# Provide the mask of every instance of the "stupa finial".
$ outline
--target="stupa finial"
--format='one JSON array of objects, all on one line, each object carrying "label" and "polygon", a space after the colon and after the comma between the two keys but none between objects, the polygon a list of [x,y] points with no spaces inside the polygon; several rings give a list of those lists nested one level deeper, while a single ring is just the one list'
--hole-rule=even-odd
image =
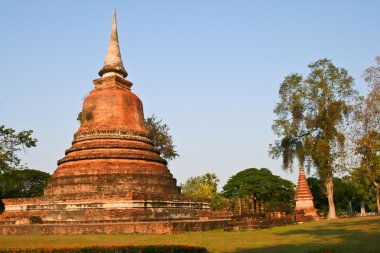
[{"label": "stupa finial", "polygon": [[99,72],[100,77],[104,77],[112,75],[116,75],[120,76],[124,78],[128,75],[123,65],[122,59],[121,57],[119,44],[118,39],[117,25],[116,18],[116,7],[114,10],[113,22],[110,41],[108,50],[104,65],[100,71]]}]

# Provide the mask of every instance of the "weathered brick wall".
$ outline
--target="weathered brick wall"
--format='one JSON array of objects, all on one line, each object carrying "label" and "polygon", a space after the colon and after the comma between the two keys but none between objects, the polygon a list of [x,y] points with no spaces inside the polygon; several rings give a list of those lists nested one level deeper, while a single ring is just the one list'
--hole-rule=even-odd
[{"label": "weathered brick wall", "polygon": [[179,233],[187,231],[203,231],[212,229],[223,228],[225,227],[228,221],[226,220],[212,220],[214,221],[168,222],[142,222],[122,223],[114,224],[110,223],[96,224],[43,224],[21,225],[0,225],[0,235],[30,235],[34,234],[51,235],[69,234],[73,235],[88,234],[118,234],[122,233],[127,234],[137,233],[146,234],[168,234]]}]

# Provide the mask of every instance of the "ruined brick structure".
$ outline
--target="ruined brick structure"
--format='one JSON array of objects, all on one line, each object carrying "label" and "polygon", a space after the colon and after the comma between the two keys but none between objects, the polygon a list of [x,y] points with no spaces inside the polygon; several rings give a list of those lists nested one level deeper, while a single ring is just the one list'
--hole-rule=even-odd
[{"label": "ruined brick structure", "polygon": [[319,217],[317,213],[317,209],[314,206],[313,197],[310,190],[305,174],[305,173],[302,167],[300,167],[299,172],[299,174],[297,186],[295,197],[295,201],[296,205],[295,210],[296,215],[301,213],[301,216],[296,216],[297,221],[303,220],[302,216],[305,216],[314,219],[319,219]]},{"label": "ruined brick structure", "polygon": [[[177,222],[185,220],[192,221],[184,227],[192,231],[191,224],[197,224],[198,228],[213,228],[225,224],[216,222],[201,226],[193,221],[209,219],[213,221],[209,200],[187,198],[182,195],[175,179],[166,166],[167,162],[161,157],[149,138],[144,123],[143,106],[141,100],[131,92],[132,82],[125,79],[128,75],[123,65],[120,53],[116,23],[116,14],[114,14],[110,44],[104,66],[99,72],[100,78],[93,81],[94,87],[83,103],[81,124],[79,130],[75,133],[72,145],[66,152],[64,157],[58,161],[58,166],[47,186],[42,197],[23,199],[4,199],[5,211],[0,217],[0,234],[13,233],[20,234],[23,229],[16,224],[38,224],[31,230],[43,233],[38,228],[51,233],[71,233],[64,228],[59,228],[59,224],[72,225],[77,233],[95,233],[103,230],[91,223],[104,223],[112,227],[106,231],[126,232],[141,231],[155,233],[167,233],[168,225],[146,225],[124,225],[127,229],[113,227],[108,223],[143,222]],[[160,227],[166,228],[160,232]],[[25,231],[31,229],[30,225]]]}]

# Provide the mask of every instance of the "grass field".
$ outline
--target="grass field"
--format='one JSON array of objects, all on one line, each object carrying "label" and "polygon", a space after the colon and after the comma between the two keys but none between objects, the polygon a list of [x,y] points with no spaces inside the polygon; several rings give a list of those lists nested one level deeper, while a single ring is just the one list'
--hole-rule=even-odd
[{"label": "grass field", "polygon": [[204,232],[193,232],[171,235],[126,235],[122,234],[110,235],[54,236],[0,236],[0,248],[29,247],[40,247],[44,246],[59,247],[89,246],[126,245],[165,244],[174,244],[200,246],[204,246],[211,252],[266,252],[275,253],[282,252],[286,253],[295,252],[307,252],[324,248],[339,250],[344,253],[357,252],[380,252],[380,216],[375,217],[355,218],[342,219],[330,221],[326,220],[322,221],[291,225],[284,227],[277,227],[270,229],[242,232],[225,232],[221,230],[216,230]]}]

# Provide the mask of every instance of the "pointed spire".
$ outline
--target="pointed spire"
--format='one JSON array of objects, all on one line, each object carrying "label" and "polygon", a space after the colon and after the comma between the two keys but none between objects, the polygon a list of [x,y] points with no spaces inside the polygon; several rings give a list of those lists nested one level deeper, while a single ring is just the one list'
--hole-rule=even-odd
[{"label": "pointed spire", "polygon": [[114,11],[114,12],[112,28],[111,36],[108,50],[107,54],[103,68],[99,71],[99,76],[104,77],[112,75],[116,75],[120,76],[124,78],[128,75],[123,65],[122,59],[121,57],[118,39],[117,25],[116,18],[116,7]]}]

